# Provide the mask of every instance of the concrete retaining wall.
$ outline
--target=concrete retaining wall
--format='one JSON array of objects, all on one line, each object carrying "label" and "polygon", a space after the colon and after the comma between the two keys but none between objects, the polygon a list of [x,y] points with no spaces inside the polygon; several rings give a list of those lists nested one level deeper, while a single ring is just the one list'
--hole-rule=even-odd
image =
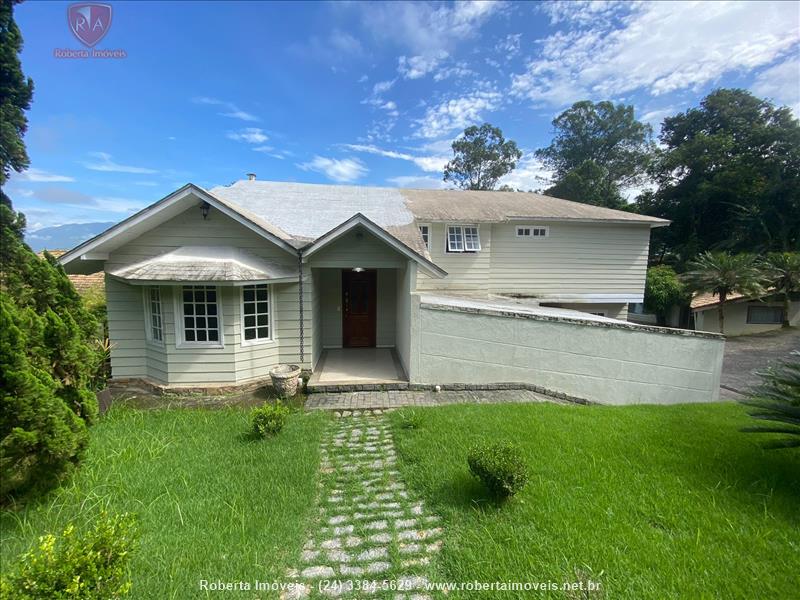
[{"label": "concrete retaining wall", "polygon": [[578,317],[509,310],[487,304],[484,309],[471,302],[468,306],[454,306],[450,303],[442,304],[415,296],[413,300],[413,342],[417,349],[411,376],[411,383],[432,384],[515,382],[533,384],[599,403],[613,404],[706,402],[718,399],[724,340],[720,335],[634,325],[609,319],[583,320]]}]

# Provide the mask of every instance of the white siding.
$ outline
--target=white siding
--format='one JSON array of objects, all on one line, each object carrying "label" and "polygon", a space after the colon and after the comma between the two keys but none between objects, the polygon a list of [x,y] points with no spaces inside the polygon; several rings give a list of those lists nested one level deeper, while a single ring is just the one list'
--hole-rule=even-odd
[{"label": "white siding", "polygon": [[[647,265],[650,230],[647,226],[631,225],[548,223],[549,235],[544,238],[517,238],[515,228],[522,223],[493,224],[492,233],[490,292],[528,294],[546,298],[567,295],[622,295],[642,297]],[[620,297],[620,302],[629,301]]]},{"label": "white siding", "polygon": [[406,258],[380,240],[363,228],[358,227],[332,242],[309,257],[309,264],[314,268],[347,268],[358,267],[374,269],[383,268],[395,268],[405,265]]},{"label": "white siding", "polygon": [[481,251],[473,253],[446,253],[446,223],[431,223],[430,228],[430,255],[433,262],[449,273],[445,279],[432,278],[420,272],[417,276],[417,289],[421,291],[439,290],[457,294],[478,295],[486,295],[490,284],[490,273],[493,244],[491,224],[482,224],[479,228],[481,243]]},{"label": "white siding", "polygon": [[[176,347],[176,324],[180,287],[161,286],[164,327],[164,347],[145,342],[144,307],[141,286],[132,286],[107,277],[109,325],[112,342],[112,376],[116,378],[141,377],[163,384],[177,385],[234,384],[268,377],[269,369],[281,362],[299,363],[299,329],[298,284],[274,284],[271,296],[272,342],[241,346],[241,289],[233,286],[220,286],[219,300],[222,323],[223,348]],[[255,255],[290,266],[297,266],[295,257],[216,211],[212,210],[207,220],[203,220],[199,210],[190,209],[180,215],[146,233],[112,253],[106,264],[107,270],[165,253],[180,246],[203,245],[232,246],[242,248]],[[305,291],[305,367],[310,367],[314,349],[312,345],[314,288],[312,279],[306,268]]]}]

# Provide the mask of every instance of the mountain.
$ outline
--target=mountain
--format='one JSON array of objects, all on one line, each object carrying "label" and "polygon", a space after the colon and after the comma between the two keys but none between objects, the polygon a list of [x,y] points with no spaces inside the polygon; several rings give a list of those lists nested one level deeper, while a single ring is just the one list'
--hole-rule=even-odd
[{"label": "mountain", "polygon": [[72,224],[42,228],[35,231],[26,232],[25,240],[35,253],[45,249],[52,250],[68,250],[106,230],[114,224],[114,222],[92,222],[88,223]]}]

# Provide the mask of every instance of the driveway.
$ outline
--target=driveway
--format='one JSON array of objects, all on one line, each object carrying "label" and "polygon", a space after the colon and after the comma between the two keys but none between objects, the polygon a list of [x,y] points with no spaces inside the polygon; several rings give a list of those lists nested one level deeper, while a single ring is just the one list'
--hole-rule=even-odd
[{"label": "driveway", "polygon": [[760,371],[779,360],[786,359],[794,349],[800,351],[800,330],[793,328],[787,331],[782,330],[754,335],[734,337],[726,339],[723,367],[721,381],[720,399],[740,399],[742,394],[749,388],[761,382],[755,371]]}]

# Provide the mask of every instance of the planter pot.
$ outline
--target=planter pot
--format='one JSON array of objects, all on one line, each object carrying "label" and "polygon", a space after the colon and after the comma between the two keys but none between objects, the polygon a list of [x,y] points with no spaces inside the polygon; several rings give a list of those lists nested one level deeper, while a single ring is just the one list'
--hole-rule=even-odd
[{"label": "planter pot", "polygon": [[270,375],[272,384],[279,396],[286,398],[292,397],[297,393],[298,381],[301,370],[299,366],[295,365],[279,365],[270,371]]}]

